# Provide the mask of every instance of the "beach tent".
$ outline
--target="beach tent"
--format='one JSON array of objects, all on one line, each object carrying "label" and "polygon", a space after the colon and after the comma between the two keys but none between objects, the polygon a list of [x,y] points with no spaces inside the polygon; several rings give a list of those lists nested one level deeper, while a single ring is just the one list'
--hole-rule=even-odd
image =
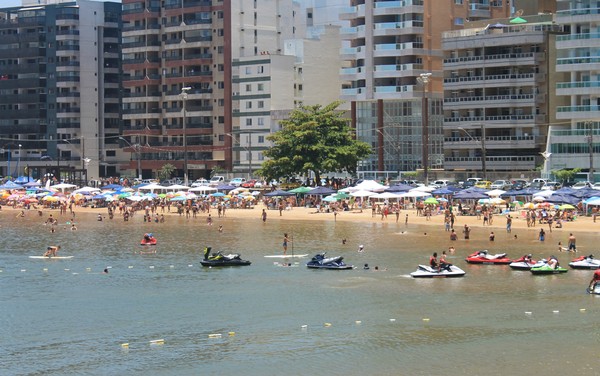
[{"label": "beach tent", "polygon": [[269,197],[278,197],[289,196],[293,196],[296,194],[286,191],[280,190],[276,190],[265,194],[264,196]]},{"label": "beach tent", "polygon": [[325,187],[320,186],[322,187],[317,187],[306,193],[309,195],[329,195],[335,193],[336,193],[336,191],[332,189]]},{"label": "beach tent", "polygon": [[301,186],[294,189],[287,191],[296,194],[303,194],[311,191],[313,189],[308,187],[302,186]]}]

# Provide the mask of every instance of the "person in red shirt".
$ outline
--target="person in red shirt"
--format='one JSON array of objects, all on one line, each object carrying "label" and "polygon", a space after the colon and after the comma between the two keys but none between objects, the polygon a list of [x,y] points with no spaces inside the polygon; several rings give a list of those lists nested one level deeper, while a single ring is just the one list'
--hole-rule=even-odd
[{"label": "person in red shirt", "polygon": [[600,280],[600,269],[596,269],[593,275],[592,279],[589,284],[589,288],[591,291]]}]

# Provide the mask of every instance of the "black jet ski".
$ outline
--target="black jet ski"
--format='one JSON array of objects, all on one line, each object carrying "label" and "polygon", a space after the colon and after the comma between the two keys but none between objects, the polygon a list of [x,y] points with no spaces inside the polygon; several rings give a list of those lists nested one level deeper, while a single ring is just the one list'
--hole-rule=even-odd
[{"label": "black jet ski", "polygon": [[353,265],[348,265],[343,262],[343,256],[338,256],[326,258],[325,253],[321,253],[314,256],[306,265],[308,268],[321,269],[329,269],[340,270],[353,269]]},{"label": "black jet ski", "polygon": [[204,259],[199,262],[204,266],[214,267],[227,266],[244,266],[252,264],[250,261],[241,259],[240,254],[229,254],[225,255],[220,252],[214,253],[211,254],[211,247],[206,247],[204,250]]}]

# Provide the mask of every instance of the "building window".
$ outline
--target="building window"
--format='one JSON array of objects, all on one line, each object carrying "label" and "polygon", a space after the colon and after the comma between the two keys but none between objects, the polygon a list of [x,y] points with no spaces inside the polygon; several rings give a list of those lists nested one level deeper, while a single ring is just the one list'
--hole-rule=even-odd
[{"label": "building window", "polygon": [[464,19],[459,17],[458,17],[454,19],[454,25],[464,25]]},{"label": "building window", "polygon": [[463,3],[463,0],[455,0],[455,4],[460,5],[464,4]]},{"label": "building window", "polygon": [[246,126],[252,126],[252,118],[246,118]]},{"label": "building window", "polygon": [[251,90],[251,84],[247,84],[246,87],[246,92],[251,92],[252,88]]},{"label": "building window", "polygon": [[262,108],[260,109],[264,108],[264,101],[260,100],[259,102],[258,100],[257,107],[258,108]]},{"label": "building window", "polygon": [[264,84],[260,83],[257,86],[257,90],[260,91],[264,91]]},{"label": "building window", "polygon": [[257,122],[259,126],[263,126],[264,124],[264,118],[260,117],[257,120]]},{"label": "building window", "polygon": [[258,142],[259,144],[263,144],[265,141],[265,137],[261,135],[259,135],[258,138]]},{"label": "building window", "polygon": [[257,69],[257,73],[264,73],[264,66],[258,66]]},{"label": "building window", "polygon": [[252,109],[252,103],[251,101],[247,101],[246,104],[246,109]]}]

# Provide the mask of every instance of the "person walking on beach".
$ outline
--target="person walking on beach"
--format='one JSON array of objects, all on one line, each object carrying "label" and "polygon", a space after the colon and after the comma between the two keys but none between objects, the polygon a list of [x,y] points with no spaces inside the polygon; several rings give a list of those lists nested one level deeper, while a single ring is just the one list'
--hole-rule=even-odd
[{"label": "person walking on beach", "polygon": [[570,233],[568,240],[568,251],[571,252],[577,252],[576,245],[576,237],[572,234],[574,233]]},{"label": "person walking on beach", "polygon": [[507,217],[506,225],[506,229],[507,233],[510,233],[512,230],[512,218],[510,214],[508,214]]},{"label": "person walking on beach", "polygon": [[261,217],[263,222],[266,222],[267,217],[267,213],[265,209],[263,209],[262,212]]},{"label": "person walking on beach", "polygon": [[287,254],[288,241],[289,242],[291,242],[288,237],[288,234],[286,233],[284,233],[283,244],[283,253],[285,257]]},{"label": "person walking on beach", "polygon": [[545,232],[543,228],[541,228],[539,234],[539,239],[540,241],[544,241],[545,239]]}]

